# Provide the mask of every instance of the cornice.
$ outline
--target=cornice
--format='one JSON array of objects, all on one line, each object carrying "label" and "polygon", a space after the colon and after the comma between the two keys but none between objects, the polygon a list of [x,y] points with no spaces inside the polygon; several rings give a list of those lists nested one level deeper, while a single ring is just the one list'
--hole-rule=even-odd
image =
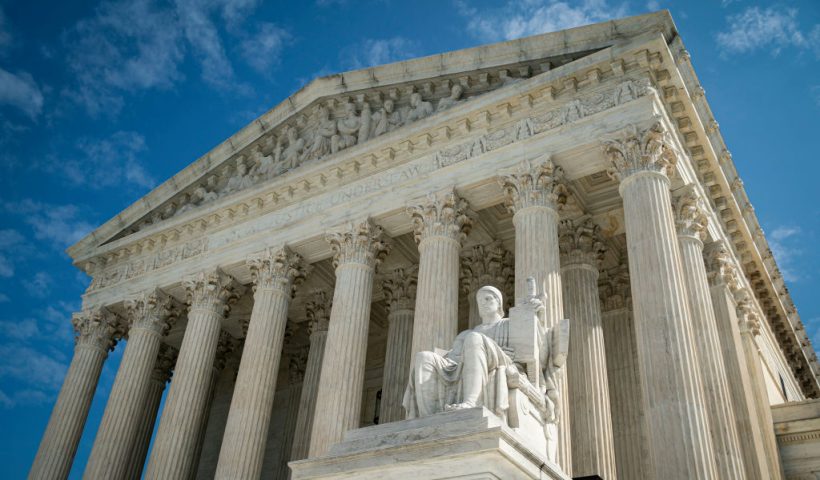
[{"label": "cornice", "polygon": [[159,207],[179,191],[200,180],[216,166],[233,157],[243,150],[248,149],[266,133],[298,115],[324,97],[341,94],[352,95],[365,89],[386,88],[410,82],[420,82],[426,79],[447,76],[457,77],[467,72],[498,70],[507,65],[536,62],[542,70],[551,68],[549,60],[560,61],[568,56],[591,52],[626,42],[649,31],[660,32],[670,39],[677,33],[668,11],[654,13],[489,45],[482,46],[360,70],[346,72],[316,79],[249,124],[68,249],[69,255],[76,260],[88,258],[99,245],[106,242],[152,210]]}]

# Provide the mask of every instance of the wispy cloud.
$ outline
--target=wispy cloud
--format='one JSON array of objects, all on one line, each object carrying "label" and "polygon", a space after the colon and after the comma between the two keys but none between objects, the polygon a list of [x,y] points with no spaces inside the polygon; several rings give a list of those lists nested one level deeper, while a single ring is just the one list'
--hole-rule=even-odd
[{"label": "wispy cloud", "polygon": [[[275,44],[276,32],[264,23],[252,21],[250,25],[245,25],[259,2],[255,0],[177,0],[170,4],[149,0],[120,0],[102,2],[93,15],[79,22],[64,35],[64,43],[68,51],[68,64],[77,81],[62,93],[94,115],[105,114],[115,115],[123,108],[125,94],[143,90],[170,90],[183,80],[182,63],[191,58],[199,65],[202,81],[218,90],[246,94],[250,92],[250,87],[237,78],[233,65],[226,52],[227,40],[256,42],[266,66],[274,65],[282,47]],[[256,31],[256,35],[246,35],[246,31]],[[256,69],[260,62],[254,61],[253,65]]]},{"label": "wispy cloud", "polygon": [[525,1],[508,1],[500,8],[482,8],[471,6],[465,1],[458,1],[457,5],[461,14],[467,21],[467,29],[474,36],[484,41],[495,41],[508,40],[542,33],[551,32],[627,16],[629,11],[624,4],[610,4],[605,0],[583,0],[576,2],[548,0],[527,0]]},{"label": "wispy cloud", "polygon": [[12,73],[0,68],[0,105],[7,105],[18,109],[33,121],[40,115],[43,107],[44,99],[42,92],[30,74],[24,72]]},{"label": "wispy cloud", "polygon": [[1,4],[0,6],[0,54],[4,53],[8,47],[12,44],[12,39],[13,39],[8,21],[4,11]]},{"label": "wispy cloud", "polygon": [[742,12],[727,16],[727,25],[725,30],[717,34],[716,41],[724,56],[732,54],[746,54],[762,49],[769,49],[772,55],[777,56],[784,48],[813,49],[818,53],[820,46],[820,25],[815,25],[812,31],[807,34],[803,32],[798,21],[799,17],[798,9],[779,6],[772,6],[764,9],[757,6],[745,8]]},{"label": "wispy cloud", "polygon": [[20,216],[32,228],[35,238],[45,242],[60,250],[64,249],[81,239],[93,229],[93,225],[82,218],[88,218],[86,214],[82,212],[79,206],[71,204],[57,205],[38,202],[30,199],[26,199],[18,202],[8,202],[3,205],[5,211]]},{"label": "wispy cloud", "polygon": [[143,165],[141,156],[147,149],[145,139],[141,134],[131,131],[119,131],[107,137],[103,138],[82,137],[75,142],[75,152],[66,151],[49,155],[41,165],[46,171],[62,177],[71,184],[96,189],[130,185],[142,189],[151,189],[157,181],[149,174]]},{"label": "wispy cloud", "polygon": [[794,264],[796,257],[800,255],[801,251],[798,247],[797,237],[802,233],[800,227],[788,226],[780,226],[772,230],[768,239],[769,246],[785,281],[794,282],[800,280],[801,276],[797,270],[797,266]]},{"label": "wispy cloud", "polygon": [[292,38],[288,31],[272,23],[266,22],[259,24],[256,32],[243,40],[240,45],[240,49],[245,60],[250,66],[260,72],[265,73],[270,71],[271,67],[279,64],[283,48]]},{"label": "wispy cloud", "polygon": [[47,298],[54,282],[53,278],[48,272],[36,272],[30,279],[23,280],[23,286],[30,295],[36,298]]},{"label": "wispy cloud", "polygon": [[398,61],[417,56],[418,45],[415,41],[399,36],[385,39],[366,39],[361,42],[340,49],[340,63],[343,69],[359,69]]},{"label": "wispy cloud", "polygon": [[12,229],[2,229],[0,232],[0,278],[6,278],[13,277],[15,272],[14,265],[14,259],[18,257],[21,249],[26,247],[24,236],[16,230]]}]

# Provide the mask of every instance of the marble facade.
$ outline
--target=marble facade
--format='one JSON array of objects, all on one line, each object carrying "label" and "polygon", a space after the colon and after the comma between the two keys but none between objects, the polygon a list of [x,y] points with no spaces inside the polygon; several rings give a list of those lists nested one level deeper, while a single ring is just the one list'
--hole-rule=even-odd
[{"label": "marble facade", "polygon": [[[820,396],[820,367],[675,26],[667,11],[646,15],[318,78],[68,249],[75,264],[94,279],[73,322],[77,336],[74,356],[29,475],[33,479],[67,479],[106,354],[122,342],[125,350],[83,478],[219,479],[296,478],[598,478],[804,478],[812,455],[785,449],[783,434],[791,416],[771,406]],[[568,317],[571,331],[566,365],[555,374],[556,462],[549,462],[543,435],[532,434],[544,393],[513,377],[514,416],[475,407],[406,420],[402,400],[413,358],[419,352],[450,348],[459,333],[482,322],[474,298],[480,286],[494,286],[515,306],[526,299],[528,277],[543,287],[544,325],[552,328]],[[817,408],[805,407],[799,419],[809,423]]]}]

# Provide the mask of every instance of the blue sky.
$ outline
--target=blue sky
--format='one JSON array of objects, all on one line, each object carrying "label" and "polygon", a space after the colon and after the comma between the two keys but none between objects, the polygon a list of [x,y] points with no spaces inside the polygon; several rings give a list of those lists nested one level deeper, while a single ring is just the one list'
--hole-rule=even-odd
[{"label": "blue sky", "polygon": [[[663,8],[671,10],[800,313],[816,345],[820,344],[820,297],[816,293],[820,268],[820,207],[816,184],[820,168],[816,144],[820,128],[820,4],[815,0],[781,3],[734,0],[692,1],[537,0],[486,2],[449,1],[423,2],[321,0],[314,2],[261,2],[256,0],[98,1],[49,2],[0,0],[0,432],[0,462],[8,479],[25,477],[73,352],[70,313],[78,309],[89,278],[72,267],[65,248],[318,75],[545,32]],[[106,364],[71,477],[80,478],[122,351],[121,345]]]}]

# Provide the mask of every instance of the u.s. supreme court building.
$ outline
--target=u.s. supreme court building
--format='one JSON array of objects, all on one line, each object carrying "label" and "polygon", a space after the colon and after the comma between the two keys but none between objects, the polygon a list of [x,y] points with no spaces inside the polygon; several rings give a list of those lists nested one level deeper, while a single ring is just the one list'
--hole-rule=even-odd
[{"label": "u.s. supreme court building", "polygon": [[661,12],[317,78],[69,248],[74,264],[94,278],[72,320],[76,333],[75,353],[30,472],[30,479],[67,478],[106,356],[113,348],[125,348],[83,478],[89,479],[371,479],[410,478],[509,479],[816,479],[820,474],[820,366],[708,103],[684,45],[668,12]]}]

